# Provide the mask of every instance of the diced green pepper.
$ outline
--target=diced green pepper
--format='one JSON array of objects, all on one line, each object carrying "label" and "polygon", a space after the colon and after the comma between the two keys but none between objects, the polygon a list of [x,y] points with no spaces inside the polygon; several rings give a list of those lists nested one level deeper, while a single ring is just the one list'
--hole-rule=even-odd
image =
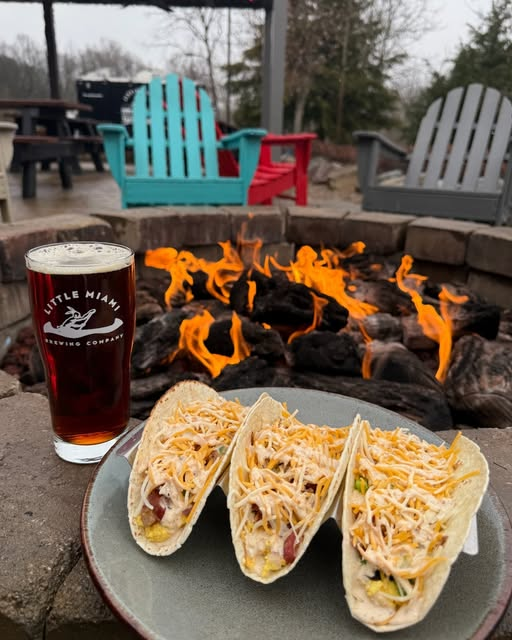
[{"label": "diced green pepper", "polygon": [[368,482],[364,477],[360,476],[355,481],[354,488],[358,491],[364,495],[368,489]]}]

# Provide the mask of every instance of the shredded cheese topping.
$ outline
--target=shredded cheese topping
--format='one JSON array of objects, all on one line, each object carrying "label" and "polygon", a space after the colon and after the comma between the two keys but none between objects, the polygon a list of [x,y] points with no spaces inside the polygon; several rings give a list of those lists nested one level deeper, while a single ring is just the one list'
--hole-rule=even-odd
[{"label": "shredded cheese topping", "polygon": [[167,425],[160,430],[152,444],[146,474],[140,488],[140,501],[134,515],[136,524],[143,528],[146,538],[151,541],[160,542],[168,539],[191,521],[204,494],[211,486],[211,480],[223,462],[235,435],[249,409],[236,401],[228,401],[221,398],[208,401],[199,401],[183,405],[179,403],[173,414],[166,419]]},{"label": "shredded cheese topping", "polygon": [[339,428],[302,424],[283,407],[282,414],[277,424],[269,424],[251,434],[251,439],[245,449],[245,455],[232,487],[234,508],[237,515],[238,526],[234,536],[243,542],[244,560],[246,568],[265,578],[295,560],[297,549],[309,527],[324,505],[348,435],[349,427]]},{"label": "shredded cheese topping", "polygon": [[453,510],[453,496],[455,488],[466,479],[479,473],[474,471],[454,479],[453,474],[460,465],[458,450],[459,433],[449,448],[430,444],[401,428],[390,431],[372,429],[365,421],[352,477],[351,508],[353,520],[350,530],[351,542],[361,556],[361,565],[358,578],[365,585],[366,593],[382,604],[389,604],[395,610],[421,591],[423,579],[437,563],[446,561],[441,550],[447,539],[445,532],[448,517]]}]

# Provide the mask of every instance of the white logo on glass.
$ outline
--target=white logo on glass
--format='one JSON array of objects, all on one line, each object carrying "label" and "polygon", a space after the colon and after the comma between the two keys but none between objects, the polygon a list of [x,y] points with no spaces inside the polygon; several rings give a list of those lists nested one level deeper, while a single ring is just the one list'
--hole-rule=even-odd
[{"label": "white logo on glass", "polygon": [[70,316],[65,319],[63,323],[55,327],[49,322],[45,323],[42,330],[46,333],[54,334],[68,338],[78,338],[90,335],[111,333],[120,327],[124,323],[120,318],[115,318],[113,323],[104,327],[97,327],[89,329],[85,327],[90,318],[96,313],[96,309],[91,309],[83,315],[72,307],[68,306],[65,315]]}]

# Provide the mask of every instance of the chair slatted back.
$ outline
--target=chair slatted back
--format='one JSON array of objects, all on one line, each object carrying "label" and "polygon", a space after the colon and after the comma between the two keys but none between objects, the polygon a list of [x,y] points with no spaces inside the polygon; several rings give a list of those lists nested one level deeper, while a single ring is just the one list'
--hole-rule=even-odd
[{"label": "chair slatted back", "polygon": [[451,90],[444,100],[440,98],[431,104],[420,126],[405,181],[407,187],[475,192],[495,192],[500,189],[499,182],[505,157],[509,149],[512,126],[512,105],[508,99],[492,88],[485,89],[481,84],[472,84],[465,90],[461,87]]},{"label": "chair slatted back", "polygon": [[427,112],[421,121],[416,140],[409,164],[404,186],[411,187],[419,186],[421,174],[429,153],[430,145],[438,115],[443,100],[439,99],[431,104]]},{"label": "chair slatted back", "polygon": [[137,90],[133,103],[133,141],[136,174],[141,177],[151,176],[158,178],[170,177],[180,179],[215,179],[219,177],[214,111],[208,94],[190,79],[182,78],[170,73],[165,79],[165,86],[160,78],[153,78],[148,87],[142,87]]}]

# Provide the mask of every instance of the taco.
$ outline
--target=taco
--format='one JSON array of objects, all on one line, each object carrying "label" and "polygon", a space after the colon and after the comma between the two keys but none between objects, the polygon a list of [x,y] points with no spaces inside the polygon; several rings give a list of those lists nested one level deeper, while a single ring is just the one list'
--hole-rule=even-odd
[{"label": "taco", "polygon": [[343,580],[347,602],[353,617],[375,631],[382,632],[393,631],[415,624],[425,617],[442,591],[451,569],[466,540],[473,516],[479,508],[488,484],[488,465],[478,446],[459,433],[450,446],[429,444],[401,427],[389,432],[371,428],[369,422],[363,421],[356,437],[347,470],[343,505],[342,528]]},{"label": "taco", "polygon": [[327,516],[329,509],[340,489],[347,463],[351,437],[350,427],[336,428],[302,423],[280,403],[264,394],[252,408],[238,437],[233,453],[229,474],[228,504],[233,545],[240,568],[245,575],[260,583],[270,583],[290,572],[304,553],[314,535]]},{"label": "taco", "polygon": [[131,532],[136,542],[148,553],[154,555],[169,555],[181,547],[189,535],[218,479],[229,463],[237,432],[248,410],[237,401],[227,401],[207,385],[194,381],[186,381],[173,386],[157,403],[146,423],[130,476],[128,495],[128,513]]}]

